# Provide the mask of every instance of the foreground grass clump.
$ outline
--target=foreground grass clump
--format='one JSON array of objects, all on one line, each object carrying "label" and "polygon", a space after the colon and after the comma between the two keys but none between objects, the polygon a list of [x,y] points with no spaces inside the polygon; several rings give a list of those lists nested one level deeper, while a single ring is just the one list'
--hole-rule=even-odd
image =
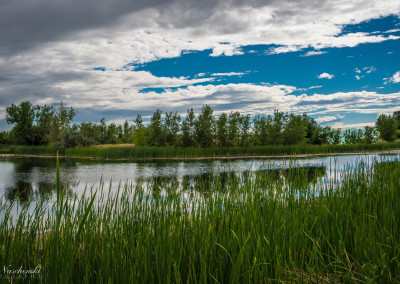
[{"label": "foreground grass clump", "polygon": [[400,282],[400,224],[397,219],[400,214],[400,163],[376,163],[371,169],[360,163],[344,174],[342,184],[326,183],[322,192],[315,182],[303,182],[310,176],[294,169],[278,175],[270,171],[262,171],[238,176],[231,175],[223,182],[217,178],[207,187],[201,183],[196,183],[195,191],[181,190],[176,183],[155,182],[146,187],[140,184],[134,187],[130,184],[120,186],[113,191],[102,188],[88,190],[83,198],[67,198],[60,192],[58,202],[53,205],[36,204],[33,214],[28,213],[28,203],[13,222],[9,213],[12,205],[2,202],[0,209],[0,215],[4,216],[0,229],[0,262],[14,266],[34,267],[41,265],[42,281],[72,283],[78,282],[95,283],[109,282],[122,283],[169,283],[174,282],[194,283],[264,283],[279,280],[305,282]]},{"label": "foreground grass clump", "polygon": [[400,142],[386,143],[335,145],[312,145],[308,144],[294,145],[275,145],[263,146],[241,147],[215,148],[179,147],[81,147],[56,149],[56,147],[46,146],[0,146],[0,154],[31,155],[45,156],[50,155],[55,156],[58,150],[61,155],[69,157],[93,157],[105,159],[139,159],[172,158],[226,157],[257,156],[299,155],[304,154],[320,154],[343,153],[349,153],[369,151],[379,151],[395,149],[400,149]]}]

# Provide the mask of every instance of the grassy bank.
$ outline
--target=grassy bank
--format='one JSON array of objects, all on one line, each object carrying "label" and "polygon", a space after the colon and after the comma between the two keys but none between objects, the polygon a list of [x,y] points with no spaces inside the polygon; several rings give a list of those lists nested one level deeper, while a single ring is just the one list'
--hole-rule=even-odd
[{"label": "grassy bank", "polygon": [[348,145],[281,145],[261,146],[242,148],[238,147],[232,148],[195,148],[173,147],[107,147],[101,148],[97,147],[75,148],[61,148],[41,146],[0,146],[0,154],[31,155],[45,156],[46,155],[55,156],[58,150],[61,155],[69,157],[93,157],[107,159],[143,159],[166,158],[189,158],[212,157],[228,157],[251,156],[267,156],[290,155],[315,154],[348,153],[371,151],[381,151],[395,149],[400,149],[400,142],[395,142],[391,143],[360,144]]},{"label": "grassy bank", "polygon": [[196,185],[196,191],[205,193],[181,192],[174,184],[153,183],[150,197],[140,185],[135,188],[129,185],[121,186],[111,194],[104,188],[92,191],[87,198],[63,200],[61,194],[59,204],[47,208],[44,203],[35,205],[35,213],[31,216],[24,210],[15,223],[10,220],[10,205],[3,202],[0,207],[0,216],[4,216],[0,229],[0,262],[15,267],[33,268],[41,264],[41,280],[52,283],[102,283],[107,282],[128,283],[265,283],[280,280],[291,282],[328,282],[333,283],[374,282],[383,283],[400,281],[400,224],[397,219],[400,214],[400,163],[378,163],[372,168],[367,169],[361,164],[355,165],[351,171],[343,176],[343,181],[338,187],[333,183],[327,184],[323,192],[317,191],[313,183],[303,183],[309,177],[296,171],[288,171],[290,183],[280,182],[267,171],[238,177],[229,177],[225,182],[228,186],[221,190],[221,182],[216,179],[210,188],[202,188],[201,184]]}]

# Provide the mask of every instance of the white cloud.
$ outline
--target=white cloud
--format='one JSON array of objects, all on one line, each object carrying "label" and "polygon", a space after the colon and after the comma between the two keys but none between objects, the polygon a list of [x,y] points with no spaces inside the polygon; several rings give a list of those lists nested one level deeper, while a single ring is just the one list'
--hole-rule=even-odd
[{"label": "white cloud", "polygon": [[309,51],[303,55],[301,56],[305,57],[319,55],[328,53],[325,51]]},{"label": "white cloud", "polygon": [[377,70],[374,66],[367,66],[360,69],[358,68],[354,68],[354,72],[358,74],[359,75],[355,75],[355,78],[358,80],[365,77],[366,75],[371,73]]},{"label": "white cloud", "polygon": [[375,124],[374,122],[370,122],[368,123],[364,123],[350,124],[336,123],[330,127],[336,129],[340,128],[341,129],[362,129],[366,127],[366,126],[373,127],[375,126]]},{"label": "white cloud", "polygon": [[[340,109],[347,110],[355,107],[386,106],[400,102],[390,94],[382,94],[358,92],[339,94],[304,96],[296,97],[290,93],[297,87],[276,85],[231,84],[222,86],[192,84],[211,82],[216,78],[206,78],[206,74],[199,73],[194,79],[170,77],[157,77],[146,71],[135,71],[132,65],[168,58],[178,57],[187,52],[210,50],[210,56],[230,56],[243,54],[242,47],[252,45],[277,45],[269,53],[281,53],[313,48],[306,56],[322,54],[324,48],[356,46],[363,43],[371,43],[399,39],[396,35],[363,33],[342,34],[343,26],[400,13],[400,3],[396,1],[362,0],[340,1],[311,1],[307,0],[291,1],[268,1],[255,3],[251,1],[212,1],[205,4],[200,1],[168,1],[158,5],[150,6],[148,1],[137,0],[135,4],[143,8],[117,16],[105,24],[80,27],[76,21],[76,27],[49,40],[37,43],[29,48],[0,55],[0,76],[5,79],[0,86],[3,105],[30,99],[34,104],[53,103],[63,101],[77,108],[124,109],[139,111],[160,107],[172,110],[189,106],[197,108],[208,102],[216,106],[248,111],[252,109],[261,112],[274,108],[297,111],[318,111],[327,107],[323,102],[328,101],[329,111]],[[143,88],[168,88],[160,93],[154,92],[140,93]],[[400,81],[398,72],[386,80],[395,83]],[[94,67],[104,67],[106,71],[93,71]]]},{"label": "white cloud", "polygon": [[241,76],[249,73],[251,72],[248,71],[244,72],[236,72],[220,73],[212,73],[211,76]]},{"label": "white cloud", "polygon": [[343,115],[335,115],[333,116],[325,116],[316,118],[317,123],[321,124],[326,123],[342,120],[345,116]]},{"label": "white cloud", "polygon": [[333,75],[325,72],[317,76],[319,79],[330,79],[334,78],[334,75]]},{"label": "white cloud", "polygon": [[368,74],[369,74],[377,70],[374,66],[370,66],[368,67],[364,67],[363,70],[364,71]]},{"label": "white cloud", "polygon": [[400,29],[392,29],[388,30],[383,32],[384,33],[395,33],[400,32]]},{"label": "white cloud", "polygon": [[391,77],[386,78],[382,79],[384,80],[384,84],[391,83],[400,83],[400,71],[398,71]]},{"label": "white cloud", "polygon": [[223,55],[227,56],[240,55],[244,54],[240,47],[230,44],[218,44],[218,45],[214,47],[211,54],[209,55],[214,57],[216,56],[220,56]]}]

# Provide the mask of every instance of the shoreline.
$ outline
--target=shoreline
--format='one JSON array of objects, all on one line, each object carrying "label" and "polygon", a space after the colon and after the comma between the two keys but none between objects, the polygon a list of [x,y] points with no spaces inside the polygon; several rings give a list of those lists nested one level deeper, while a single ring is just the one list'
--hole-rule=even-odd
[{"label": "shoreline", "polygon": [[[400,153],[400,147],[399,149],[383,150],[378,150],[350,152],[317,153],[307,154],[298,154],[270,155],[249,155],[227,156],[215,156],[193,157],[160,157],[154,158],[150,157],[148,158],[105,158],[97,156],[89,156],[67,155],[59,155],[59,158],[68,159],[66,158],[75,159],[102,160],[111,161],[140,161],[163,160],[216,160],[251,159],[268,159],[297,158],[308,158],[313,157],[336,156],[354,155],[377,154],[389,154]],[[23,154],[0,154],[0,158],[56,158],[58,155],[45,155]]]}]

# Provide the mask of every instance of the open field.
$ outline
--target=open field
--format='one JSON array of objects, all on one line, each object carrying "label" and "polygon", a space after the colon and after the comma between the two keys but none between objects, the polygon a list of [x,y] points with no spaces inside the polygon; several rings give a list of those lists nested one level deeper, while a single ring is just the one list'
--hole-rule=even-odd
[{"label": "open field", "polygon": [[314,181],[306,182],[310,176],[294,169],[287,172],[284,180],[268,171],[257,172],[253,175],[229,176],[223,189],[218,178],[207,188],[200,183],[196,185],[196,192],[182,191],[173,183],[153,182],[150,192],[139,185],[134,188],[129,184],[114,186],[89,189],[85,198],[65,199],[60,188],[58,192],[58,202],[51,206],[43,202],[35,205],[34,213],[30,216],[26,205],[15,221],[9,214],[11,205],[3,200],[0,206],[0,214],[3,218],[0,229],[0,262],[16,267],[35,267],[40,264],[42,280],[48,282],[77,282],[98,283],[112,281],[120,283],[134,282],[143,283],[209,283],[266,283],[278,280],[290,282],[328,282],[332,283],[369,282],[387,283],[400,281],[400,224],[397,219],[400,214],[400,162],[386,162],[367,167],[361,163],[353,165],[349,172],[341,173],[343,179],[339,185],[334,182],[326,183],[323,189],[315,187]]},{"label": "open field", "polygon": [[112,159],[123,159],[127,160],[140,159],[158,159],[162,158],[177,159],[220,158],[269,157],[281,157],[290,155],[299,157],[311,155],[343,154],[400,150],[400,142],[393,142],[391,143],[359,144],[349,145],[310,145],[306,144],[298,145],[282,145],[262,146],[242,148],[238,147],[232,148],[209,148],[177,147],[131,147],[127,146],[119,147],[113,147],[59,148],[47,146],[0,146],[0,155],[14,155],[18,156],[25,155],[55,157],[58,150],[61,156],[68,157]]}]

